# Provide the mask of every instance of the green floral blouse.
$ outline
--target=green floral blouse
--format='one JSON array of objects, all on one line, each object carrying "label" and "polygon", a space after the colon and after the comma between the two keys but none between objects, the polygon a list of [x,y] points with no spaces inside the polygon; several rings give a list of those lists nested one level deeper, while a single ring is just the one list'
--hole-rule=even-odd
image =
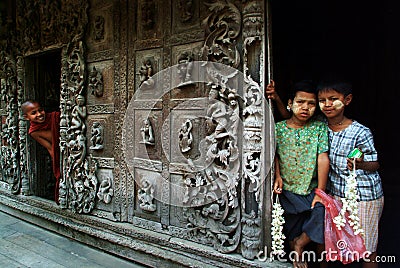
[{"label": "green floral blouse", "polygon": [[301,195],[308,195],[317,185],[317,160],[318,154],[328,151],[328,129],[326,124],[320,121],[313,120],[307,123],[304,127],[296,129],[287,126],[286,120],[276,123],[275,127],[276,133],[276,151],[279,157],[280,172],[283,180],[283,189]]}]

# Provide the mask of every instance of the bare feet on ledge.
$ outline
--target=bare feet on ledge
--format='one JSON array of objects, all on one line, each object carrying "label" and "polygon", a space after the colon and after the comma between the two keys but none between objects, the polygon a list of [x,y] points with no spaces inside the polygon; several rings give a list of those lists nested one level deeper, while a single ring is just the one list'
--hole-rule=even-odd
[{"label": "bare feet on ledge", "polygon": [[303,234],[293,240],[293,249],[295,252],[293,262],[293,267],[296,268],[308,268],[308,265],[303,255],[304,247],[309,242],[309,238],[305,233],[301,233]]}]

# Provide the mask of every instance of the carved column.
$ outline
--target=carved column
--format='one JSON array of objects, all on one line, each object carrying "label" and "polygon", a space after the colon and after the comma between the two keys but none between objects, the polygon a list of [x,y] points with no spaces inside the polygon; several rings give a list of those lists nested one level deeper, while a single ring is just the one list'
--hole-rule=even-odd
[{"label": "carved column", "polygon": [[245,258],[254,259],[260,251],[264,251],[264,246],[268,243],[271,207],[270,196],[271,196],[270,185],[271,181],[270,170],[272,166],[273,156],[270,151],[274,149],[270,128],[273,127],[271,120],[271,113],[269,107],[264,98],[264,91],[265,83],[264,79],[266,66],[265,59],[265,54],[264,17],[264,8],[261,1],[247,1],[243,9],[243,55],[244,61],[243,65],[244,79],[243,95],[245,104],[243,110],[243,126],[242,167],[242,195],[244,199],[242,203],[242,244],[241,246],[242,254]]}]

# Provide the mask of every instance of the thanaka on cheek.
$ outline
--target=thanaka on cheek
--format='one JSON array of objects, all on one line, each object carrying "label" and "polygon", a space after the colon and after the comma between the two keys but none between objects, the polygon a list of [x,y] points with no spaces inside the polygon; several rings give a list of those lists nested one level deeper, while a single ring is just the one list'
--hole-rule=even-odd
[{"label": "thanaka on cheek", "polygon": [[295,114],[299,113],[301,108],[297,103],[293,103],[292,108],[293,113]]},{"label": "thanaka on cheek", "polygon": [[343,102],[340,100],[334,100],[332,103],[333,107],[337,110],[341,109],[345,106]]}]

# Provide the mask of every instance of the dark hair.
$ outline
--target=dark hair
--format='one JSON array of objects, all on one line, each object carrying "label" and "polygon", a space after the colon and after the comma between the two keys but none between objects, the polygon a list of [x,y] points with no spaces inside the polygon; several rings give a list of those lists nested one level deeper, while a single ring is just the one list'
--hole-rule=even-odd
[{"label": "dark hair", "polygon": [[317,92],[320,92],[328,90],[334,90],[346,96],[352,93],[352,84],[341,74],[329,73],[324,76],[318,84],[317,88]]},{"label": "dark hair", "polygon": [[347,95],[352,94],[352,87],[351,83],[343,81],[339,81],[333,82],[335,81],[330,82],[328,81],[324,81],[319,84],[317,88],[318,92],[322,92],[328,90],[334,90],[342,94],[346,97]]},{"label": "dark hair", "polygon": [[37,101],[32,99],[28,99],[30,100],[27,100],[23,103],[21,105],[21,109],[23,114],[25,115],[27,112],[27,107],[32,104],[36,104],[35,103],[40,105],[41,104]]},{"label": "dark hair", "polygon": [[308,93],[316,94],[316,84],[311,80],[301,80],[303,81],[296,82],[291,89],[291,90],[289,94],[289,99],[293,100],[296,95],[296,93],[300,91]]}]

